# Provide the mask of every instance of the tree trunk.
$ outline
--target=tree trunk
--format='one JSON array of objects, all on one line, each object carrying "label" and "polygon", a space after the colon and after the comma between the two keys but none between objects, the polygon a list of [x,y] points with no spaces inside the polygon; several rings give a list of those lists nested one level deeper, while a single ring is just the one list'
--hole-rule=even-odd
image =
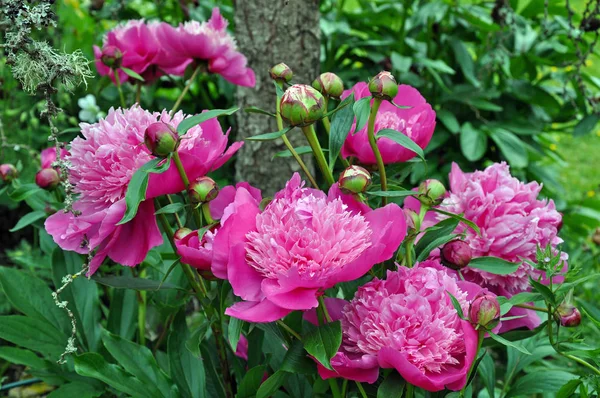
[{"label": "tree trunk", "polygon": [[[294,71],[293,83],[309,83],[318,76],[320,53],[319,0],[234,0],[236,36],[239,49],[248,58],[249,66],[256,72],[256,86],[252,88],[239,87],[237,93],[237,103],[242,109],[251,106],[275,112],[275,89],[268,72],[273,65],[284,62]],[[247,141],[236,157],[236,180],[247,181],[263,190],[263,195],[271,195],[282,188],[293,172],[298,171],[305,178],[296,162],[291,157],[272,159],[274,154],[285,149],[283,142],[279,139],[273,141],[257,142]],[[236,115],[238,140],[248,137],[278,130],[275,119],[261,114],[238,111]],[[294,129],[287,135],[294,147],[308,145],[300,129]],[[302,155],[312,173],[313,167],[312,155]]]}]

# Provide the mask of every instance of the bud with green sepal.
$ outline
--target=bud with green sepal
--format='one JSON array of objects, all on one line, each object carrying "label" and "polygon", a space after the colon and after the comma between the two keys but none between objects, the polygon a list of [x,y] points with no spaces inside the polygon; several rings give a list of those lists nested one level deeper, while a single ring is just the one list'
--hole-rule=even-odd
[{"label": "bud with green sepal", "polygon": [[211,201],[217,197],[219,190],[219,188],[215,181],[211,178],[206,176],[203,176],[198,178],[190,184],[188,190],[188,194],[192,203],[201,204],[207,203]]},{"label": "bud with green sepal", "polygon": [[15,166],[11,164],[4,164],[0,165],[0,179],[4,182],[9,183],[13,181],[18,176],[18,172]]},{"label": "bud with green sepal", "polygon": [[271,68],[269,72],[270,75],[273,80],[279,83],[286,83],[290,82],[293,76],[293,72],[290,67],[283,63],[279,63]]},{"label": "bud with green sepal", "polygon": [[326,114],[324,96],[309,85],[296,84],[288,88],[283,95],[280,102],[280,111],[282,118],[288,122],[292,126],[304,127],[313,124],[322,118]]},{"label": "bud with green sepal", "polygon": [[462,240],[457,239],[447,243],[441,248],[440,255],[441,261],[443,265],[454,270],[460,270],[466,267],[472,259],[472,250],[468,243]]},{"label": "bud with green sepal", "polygon": [[338,99],[343,94],[344,88],[343,81],[336,74],[329,72],[325,72],[312,82],[312,87],[317,90],[325,96]]},{"label": "bud with green sepal", "polygon": [[341,192],[349,194],[355,194],[364,193],[371,184],[372,182],[372,178],[369,172],[365,168],[354,165],[347,168],[341,173],[338,181]]},{"label": "bud with green sepal", "polygon": [[103,64],[112,69],[117,69],[121,67],[122,63],[122,59],[123,55],[120,49],[115,46],[110,45],[105,47],[102,51],[101,58],[100,58]]},{"label": "bud with green sepal", "polygon": [[555,319],[560,322],[561,325],[565,327],[576,327],[580,325],[581,321],[581,313],[573,303],[573,290],[571,289],[565,297],[563,301],[557,308],[554,315]]},{"label": "bud with green sepal", "polygon": [[39,171],[38,171],[35,177],[35,181],[38,186],[43,189],[49,190],[53,190],[59,185],[60,181],[60,177],[57,171],[53,168],[45,168]]},{"label": "bud with green sepal", "polygon": [[182,239],[188,235],[193,232],[191,229],[185,227],[181,227],[183,228],[180,228],[175,232],[174,237],[176,240],[180,240]]},{"label": "bud with green sepal", "polygon": [[394,77],[390,72],[386,71],[382,71],[374,77],[369,81],[368,86],[369,90],[373,96],[373,97],[383,99],[388,101],[392,101],[398,92],[398,85]]},{"label": "bud with green sepal", "polygon": [[144,141],[147,148],[154,156],[161,157],[166,157],[173,152],[175,152],[179,146],[180,142],[180,138],[175,129],[171,125],[161,122],[156,122],[151,124],[146,128],[144,136]]},{"label": "bud with green sepal", "polygon": [[434,179],[429,179],[424,181],[419,185],[418,190],[418,198],[421,203],[427,206],[432,206],[437,205],[441,203],[447,191],[443,184],[439,181]]},{"label": "bud with green sepal", "polygon": [[497,326],[500,320],[501,312],[500,306],[496,296],[488,293],[479,293],[471,303],[469,309],[469,321],[475,325],[477,329],[482,328],[486,330],[492,330]]}]

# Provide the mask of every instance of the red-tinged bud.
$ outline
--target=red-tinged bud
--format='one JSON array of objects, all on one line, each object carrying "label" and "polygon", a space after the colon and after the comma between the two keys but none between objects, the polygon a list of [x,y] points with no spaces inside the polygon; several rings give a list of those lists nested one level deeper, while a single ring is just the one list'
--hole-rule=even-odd
[{"label": "red-tinged bud", "polygon": [[557,308],[554,315],[556,319],[560,322],[562,326],[567,327],[576,327],[580,325],[581,321],[581,315],[579,310],[575,307],[573,297],[573,290],[571,289],[567,294],[561,304]]},{"label": "red-tinged bud", "polygon": [[368,86],[369,90],[374,97],[392,101],[398,92],[398,85],[394,77],[390,72],[386,71],[382,71],[374,77],[369,81]]},{"label": "red-tinged bud", "polygon": [[424,204],[428,206],[436,205],[441,203],[446,193],[446,189],[443,184],[439,181],[434,179],[424,180],[419,186],[418,189],[419,194],[418,199]]},{"label": "red-tinged bud", "polygon": [[279,63],[271,68],[269,72],[272,79],[279,82],[287,83],[291,80],[293,76],[293,72],[290,67],[283,63]]},{"label": "red-tinged bud", "polygon": [[0,165],[0,177],[3,182],[9,183],[13,181],[18,176],[18,172],[15,166],[11,164],[4,164]]},{"label": "red-tinged bud", "polygon": [[188,235],[193,232],[191,229],[183,227],[184,228],[180,228],[175,232],[174,237],[176,240],[180,240],[187,236]]},{"label": "red-tinged bud", "polygon": [[101,58],[102,63],[112,69],[117,69],[122,66],[122,61],[123,55],[120,49],[115,46],[111,45],[104,47],[102,51]]},{"label": "red-tinged bud", "polygon": [[322,74],[316,79],[312,83],[312,87],[314,88],[324,95],[333,98],[338,98],[343,94],[344,88],[343,81],[335,73],[327,72]]},{"label": "red-tinged bud", "polygon": [[481,327],[487,330],[492,330],[499,322],[501,312],[499,303],[496,296],[491,294],[480,294],[471,302],[469,310],[469,318],[472,323]]},{"label": "red-tinged bud", "polygon": [[146,128],[144,136],[144,142],[149,151],[155,156],[160,157],[166,157],[171,153],[176,151],[180,142],[180,138],[175,129],[171,125],[161,122],[156,122],[151,124]]},{"label": "red-tinged bud", "polygon": [[472,250],[467,242],[460,240],[454,240],[445,244],[440,251],[441,259],[442,264],[451,269],[458,270],[465,268],[468,265],[472,258]]},{"label": "red-tinged bud", "polygon": [[314,123],[323,118],[326,112],[324,104],[324,97],[316,90],[310,86],[298,84],[292,86],[287,89],[281,99],[280,106],[280,111],[282,118],[288,122],[292,126],[306,126]]},{"label": "red-tinged bud", "polygon": [[36,184],[42,189],[51,190],[55,189],[59,185],[60,181],[60,177],[57,171],[53,168],[46,168],[37,172],[35,179]]},{"label": "red-tinged bud", "polygon": [[206,176],[203,176],[198,178],[189,185],[188,192],[190,199],[193,203],[206,203],[211,201],[217,197],[219,190],[219,188],[215,181],[211,178]]},{"label": "red-tinged bud", "polygon": [[365,192],[372,182],[371,174],[363,167],[353,165],[347,168],[341,173],[338,181],[341,191],[348,194],[356,194]]}]

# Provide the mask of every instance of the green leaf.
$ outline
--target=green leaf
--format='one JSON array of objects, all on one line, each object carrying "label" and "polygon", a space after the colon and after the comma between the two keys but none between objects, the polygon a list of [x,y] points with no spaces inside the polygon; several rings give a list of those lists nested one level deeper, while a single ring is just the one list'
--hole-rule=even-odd
[{"label": "green leaf", "polygon": [[120,67],[121,70],[130,77],[131,77],[139,81],[144,82],[145,80],[143,77],[134,71],[128,68],[121,66],[123,67]]},{"label": "green leaf", "polygon": [[460,125],[458,121],[453,113],[443,109],[436,112],[437,117],[451,133],[455,134],[460,131]]},{"label": "green leaf", "polygon": [[366,193],[369,195],[381,197],[389,197],[398,198],[410,196],[419,194],[415,191],[406,190],[402,191],[367,191]]},{"label": "green leaf", "polygon": [[266,369],[266,365],[260,365],[254,367],[247,371],[238,388],[238,392],[236,398],[250,398],[255,396],[260,386]]},{"label": "green leaf", "polygon": [[176,213],[184,209],[185,207],[186,206],[182,203],[173,203],[163,207],[157,211],[156,210],[155,215],[164,214],[171,214]]},{"label": "green leaf", "polygon": [[495,104],[489,101],[481,99],[474,98],[468,100],[467,103],[478,109],[483,110],[495,112],[500,112],[504,109],[502,107]]},{"label": "green leaf", "polygon": [[[298,155],[308,154],[312,153],[312,148],[309,146],[299,146],[301,147],[294,148],[294,149]],[[290,157],[292,157],[292,153],[287,149],[282,151],[278,152],[274,155],[273,156],[274,158],[279,157],[285,158]],[[325,148],[323,151],[326,152]]]},{"label": "green leaf", "polygon": [[401,398],[405,388],[406,383],[404,379],[396,372],[391,372],[380,385],[377,391],[377,398]]},{"label": "green leaf", "polygon": [[105,331],[101,337],[105,347],[109,352],[125,370],[133,375],[139,380],[147,385],[157,389],[164,398],[169,396],[172,383],[171,379],[161,370],[150,350],[146,347],[124,339]]},{"label": "green leaf", "polygon": [[206,111],[200,114],[186,118],[177,126],[177,131],[180,135],[184,135],[187,131],[193,127],[206,121],[213,118],[230,115],[234,113],[239,110],[239,107],[233,107],[228,109],[217,109]]},{"label": "green leaf", "polygon": [[294,374],[314,374],[316,370],[315,362],[308,358],[307,354],[301,342],[295,339],[285,355],[280,369]]},{"label": "green leaf", "polygon": [[365,97],[358,100],[353,104],[353,111],[356,118],[356,123],[355,132],[362,130],[366,124],[368,120],[370,111],[370,102],[372,98],[370,95],[369,97]]},{"label": "green leaf", "polygon": [[481,234],[479,227],[476,224],[460,215],[445,211],[438,208],[433,208],[430,210],[432,210],[438,213],[443,214],[452,218],[456,219],[465,224],[475,232],[479,235]]},{"label": "green leaf", "polygon": [[92,279],[100,284],[119,289],[131,289],[139,291],[149,290],[154,291],[172,289],[176,289],[184,291],[187,290],[182,287],[169,283],[153,280],[141,278],[136,278],[128,276],[117,276],[111,275],[103,277],[94,275]]},{"label": "green leaf", "polygon": [[352,127],[354,116],[353,108],[347,105],[354,104],[354,94],[351,94],[341,102],[339,106],[343,108],[332,118],[329,137],[329,164],[331,169],[333,169],[335,162],[344,143]]},{"label": "green leaf", "polygon": [[455,37],[450,37],[449,43],[452,48],[456,60],[460,67],[463,74],[468,81],[476,87],[481,86],[475,75],[474,68],[474,63],[464,43]]},{"label": "green leaf", "polygon": [[118,391],[125,393],[137,398],[154,397],[160,398],[161,394],[156,390],[153,383],[147,385],[129,374],[120,366],[108,363],[100,354],[94,353],[86,353],[74,357],[75,371],[80,375],[93,378],[101,381],[110,386]]},{"label": "green leaf", "polygon": [[293,126],[288,126],[281,130],[276,132],[262,134],[250,137],[247,137],[246,140],[257,141],[267,141],[274,140],[282,136],[294,128]]},{"label": "green leaf", "polygon": [[575,392],[582,382],[582,380],[580,379],[574,379],[569,381],[561,387],[558,391],[556,395],[556,398],[567,398],[574,394]]},{"label": "green leaf", "polygon": [[274,117],[276,117],[276,114],[259,108],[257,107],[251,106],[253,107],[248,107],[244,108],[244,111],[248,113],[255,113],[262,114]]},{"label": "green leaf", "polygon": [[384,129],[377,132],[376,137],[378,139],[385,137],[414,152],[425,162],[424,154],[422,148],[407,136],[400,132],[392,129]]},{"label": "green leaf", "polygon": [[43,211],[34,211],[27,214],[20,219],[14,227],[9,230],[9,232],[14,232],[19,230],[45,217],[47,212]]},{"label": "green leaf", "polygon": [[412,58],[403,56],[396,52],[392,52],[391,57],[392,67],[395,72],[408,72],[412,63]]},{"label": "green leaf", "polygon": [[459,235],[453,234],[449,234],[451,235],[441,236],[435,239],[417,253],[415,247],[415,251],[417,255],[417,261],[422,261],[426,259],[433,250],[455,239]]},{"label": "green leaf", "polygon": [[490,355],[484,355],[484,356],[477,370],[479,374],[488,393],[489,397],[495,397],[494,392],[496,381],[496,376],[495,369],[496,371],[496,366],[493,359]]},{"label": "green leaf", "polygon": [[600,115],[596,114],[586,115],[574,128],[573,133],[574,137],[582,136],[588,134],[593,131],[597,124],[600,119]]},{"label": "green leaf", "polygon": [[244,325],[244,321],[233,317],[229,317],[228,336],[228,340],[234,352],[236,351],[242,329]]},{"label": "green leaf", "polygon": [[0,346],[0,358],[5,360],[11,364],[22,365],[35,369],[41,370],[46,368],[47,364],[43,359],[39,357],[32,351],[19,348],[15,347],[5,346]]},{"label": "green leaf", "polygon": [[460,318],[464,320],[466,319],[463,312],[462,308],[458,300],[448,291],[446,291],[446,292],[450,298],[453,306],[457,312],[457,313]]},{"label": "green leaf", "polygon": [[277,81],[273,80],[273,83],[275,87],[277,98],[278,100],[283,96],[284,92],[282,88]]},{"label": "green leaf", "polygon": [[56,306],[52,297],[52,293],[45,282],[31,274],[25,272],[14,268],[0,267],[0,283],[8,299],[14,308],[29,317],[49,323],[57,329],[65,333],[70,332],[70,322],[68,317],[65,312]]},{"label": "green leaf", "polygon": [[67,336],[49,323],[38,319],[24,316],[14,315],[8,316],[0,316],[0,338],[25,348],[38,352],[56,361],[62,353],[67,342]]},{"label": "green leaf", "polygon": [[120,289],[118,288],[113,290],[111,295],[109,313],[107,323],[107,329],[112,333],[116,334],[125,339],[132,339],[135,333],[137,325],[138,304],[136,291],[128,289]]},{"label": "green leaf", "polygon": [[127,189],[125,198],[126,206],[126,210],[121,220],[116,225],[120,225],[124,224],[132,220],[137,213],[140,203],[145,200],[149,177],[149,173],[157,173],[159,174],[164,172],[170,167],[170,158],[167,158],[163,164],[159,165],[164,159],[154,158],[146,163],[135,172],[130,181]]},{"label": "green leaf", "polygon": [[304,347],[308,353],[315,357],[322,365],[328,369],[332,370],[330,363],[331,358],[337,353],[342,341],[341,323],[340,321],[336,321],[317,327],[305,321],[305,325],[307,332],[303,337]]},{"label": "green leaf", "polygon": [[510,398],[516,396],[532,396],[543,393],[557,391],[569,381],[577,378],[577,376],[570,373],[558,370],[543,369],[543,370],[534,371],[515,380],[505,397]]},{"label": "green leaf", "polygon": [[556,299],[554,294],[550,289],[550,288],[535,280],[531,278],[530,279],[530,283],[534,289],[536,291],[542,295],[546,301],[550,302],[551,304],[556,305]]},{"label": "green leaf", "polygon": [[524,347],[520,344],[517,344],[505,339],[502,337],[493,333],[490,331],[488,331],[489,336],[496,341],[503,345],[514,348],[519,351],[527,355],[531,355],[531,353]]},{"label": "green leaf", "polygon": [[35,184],[25,184],[20,186],[13,191],[8,194],[9,198],[14,201],[17,202],[24,200],[29,197],[33,195],[44,191]]},{"label": "green leaf", "polygon": [[502,259],[497,257],[490,256],[488,257],[478,257],[474,258],[469,262],[468,267],[470,268],[474,268],[498,275],[507,275],[511,274],[516,271],[519,267],[521,263],[513,263]]},{"label": "green leaf", "polygon": [[103,394],[103,390],[99,389],[91,383],[85,382],[70,382],[62,385],[57,389],[51,392],[46,398],[93,398],[101,396]]},{"label": "green leaf", "polygon": [[427,228],[415,247],[415,252],[417,255],[425,251],[426,248],[432,246],[432,242],[444,237],[451,235],[459,224],[459,220],[452,218],[447,219],[443,220],[431,227]]},{"label": "green leaf", "polygon": [[480,130],[474,128],[468,121],[462,126],[460,134],[460,142],[461,150],[466,159],[473,162],[480,160],[486,152],[488,143],[487,135]]},{"label": "green leaf", "polygon": [[497,144],[500,150],[510,165],[516,168],[525,168],[528,164],[528,153],[525,144],[514,134],[506,130],[498,128],[492,129],[491,136],[492,140]]},{"label": "green leaf", "polygon": [[180,311],[175,318],[173,325],[173,331],[169,334],[168,343],[168,353],[170,373],[179,388],[179,390],[184,397],[195,398],[204,398],[207,396],[206,387],[206,376],[203,362],[200,355],[194,356],[186,347],[186,343],[189,338],[189,332],[186,323],[184,311]]},{"label": "green leaf", "polygon": [[424,66],[440,72],[442,73],[454,75],[455,71],[443,61],[440,59],[433,60],[431,59],[423,58],[418,60],[418,62],[422,64]]},{"label": "green leaf", "polygon": [[289,373],[281,370],[278,370],[266,380],[260,386],[256,394],[256,398],[266,398],[270,397],[276,393],[283,384],[289,375]]}]

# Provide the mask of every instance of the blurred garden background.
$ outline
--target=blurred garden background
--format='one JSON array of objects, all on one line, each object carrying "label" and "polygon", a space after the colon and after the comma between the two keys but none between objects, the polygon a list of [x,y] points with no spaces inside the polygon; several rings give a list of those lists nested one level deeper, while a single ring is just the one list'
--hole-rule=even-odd
[{"label": "blurred garden background", "polygon": [[[434,137],[426,150],[428,166],[412,161],[395,167],[393,173],[406,175],[411,187],[427,178],[437,178],[446,183],[451,162],[456,162],[466,171],[480,169],[496,161],[507,161],[513,174],[524,181],[536,180],[544,183],[543,195],[554,200],[565,221],[561,233],[574,275],[600,271],[600,75],[600,1],[588,0],[428,0],[323,0],[318,4],[306,1],[305,7],[313,7],[320,13],[318,26],[306,26],[319,41],[318,56],[321,70],[337,73],[348,87],[383,70],[391,70],[399,83],[415,86],[435,109],[438,119]],[[216,5],[231,23],[230,31],[240,31],[235,7],[248,0],[221,1],[159,0],[56,0],[54,7],[58,20],[57,26],[35,32],[35,39],[48,41],[53,48],[68,53],[80,50],[89,61],[94,76],[70,92],[60,88],[54,101],[63,110],[56,122],[65,143],[78,135],[80,122],[94,122],[118,105],[119,93],[107,77],[98,77],[93,62],[93,45],[101,45],[104,33],[125,19],[163,20],[174,25],[189,19],[206,20]],[[41,96],[31,95],[14,76],[5,54],[0,53],[0,127],[2,134],[0,162],[17,164],[22,181],[32,182],[39,167],[38,152],[48,146],[49,125],[39,117],[45,102]],[[25,213],[46,208],[43,197],[33,196],[17,202],[0,189],[0,264],[18,267],[50,282],[52,278],[52,241],[43,229],[41,220],[14,233],[8,232]],[[189,114],[215,108],[226,109],[236,104],[236,87],[214,75],[205,75],[195,81],[180,108]],[[146,85],[141,88],[141,104],[148,109],[169,108],[183,87],[186,79],[162,77],[161,85]],[[596,279],[583,283],[577,293],[582,307],[600,319],[600,281]],[[18,380],[24,368],[0,358],[0,382]],[[232,161],[212,176],[224,185],[232,174],[242,178],[247,171]],[[227,117],[234,134],[244,134],[246,127],[242,118]],[[15,312],[0,289],[0,315]],[[600,327],[591,322],[584,324],[586,336],[600,336]],[[133,84],[123,85],[128,102],[133,102],[138,88]],[[277,12],[288,13],[283,1],[272,1]],[[267,69],[255,69],[257,76],[267,76]],[[318,76],[304,74],[306,84]],[[261,88],[274,97],[273,86]],[[5,20],[0,22],[0,31],[7,28]],[[272,64],[288,61],[274,58]]]}]

